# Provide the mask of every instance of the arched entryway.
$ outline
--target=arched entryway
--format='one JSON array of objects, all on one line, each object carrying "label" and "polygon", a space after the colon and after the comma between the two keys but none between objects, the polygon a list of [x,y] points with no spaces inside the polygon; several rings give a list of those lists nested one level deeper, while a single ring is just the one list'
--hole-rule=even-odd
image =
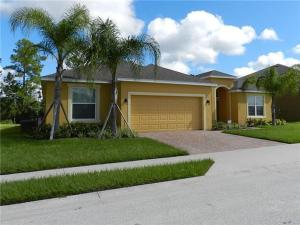
[{"label": "arched entryway", "polygon": [[230,121],[229,104],[230,106],[229,97],[229,93],[227,88],[225,87],[218,87],[216,91],[217,104],[216,105],[216,111],[217,121],[228,122],[229,119]]}]

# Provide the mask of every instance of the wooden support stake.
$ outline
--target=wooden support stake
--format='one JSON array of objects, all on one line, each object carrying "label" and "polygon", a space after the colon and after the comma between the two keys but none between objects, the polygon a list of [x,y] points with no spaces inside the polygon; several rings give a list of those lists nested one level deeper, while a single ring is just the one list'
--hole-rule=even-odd
[{"label": "wooden support stake", "polygon": [[61,107],[67,122],[69,127],[72,128],[70,126],[70,122],[69,121],[65,110],[60,100],[60,105]]},{"label": "wooden support stake", "polygon": [[43,124],[45,122],[46,118],[48,115],[53,106],[54,102],[50,105],[50,106],[43,118],[39,126]]},{"label": "wooden support stake", "polygon": [[119,106],[116,104],[117,108],[119,111],[127,126],[132,134],[133,136],[134,134],[128,123],[123,114]]},{"label": "wooden support stake", "polygon": [[111,105],[108,113],[104,123],[100,133],[98,137],[99,138],[101,138],[105,129],[111,113],[114,103],[111,104]]}]

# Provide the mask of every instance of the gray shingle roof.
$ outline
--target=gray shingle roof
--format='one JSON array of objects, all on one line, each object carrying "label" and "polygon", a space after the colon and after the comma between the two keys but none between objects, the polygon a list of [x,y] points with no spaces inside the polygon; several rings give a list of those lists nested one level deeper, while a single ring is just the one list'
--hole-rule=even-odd
[{"label": "gray shingle roof", "polygon": [[[260,70],[256,72],[240,78],[236,80],[233,88],[231,89],[236,90],[242,89],[242,88],[244,81],[250,77],[254,76],[258,76],[262,75],[266,72],[271,68],[275,68],[275,69],[279,75],[283,74],[289,70],[291,68],[284,65],[278,64],[271,66],[264,69]],[[245,89],[248,90],[254,90],[256,91],[257,89],[255,85],[250,85]]]},{"label": "gray shingle roof", "polygon": [[225,73],[215,70],[211,70],[213,71],[210,71],[196,75],[198,77],[204,79],[202,78],[211,77],[220,77],[229,78],[236,79],[237,77],[230,74]]},{"label": "gray shingle roof", "polygon": [[[190,75],[179,72],[162,67],[158,65],[156,73],[154,71],[155,66],[151,64],[146,66],[141,67],[140,73],[133,72],[128,64],[123,63],[118,66],[117,73],[118,78],[136,79],[159,80],[167,81],[188,82],[193,82],[206,83],[211,84],[211,82],[202,80],[197,76]],[[94,76],[89,76],[94,78],[95,81],[100,81],[107,82],[111,81],[111,75],[107,68],[102,68],[96,72]],[[66,70],[63,74],[63,79],[85,80],[89,77],[83,74],[82,74],[75,70]],[[42,80],[54,79],[55,74],[51,74],[43,77],[42,76]]]}]

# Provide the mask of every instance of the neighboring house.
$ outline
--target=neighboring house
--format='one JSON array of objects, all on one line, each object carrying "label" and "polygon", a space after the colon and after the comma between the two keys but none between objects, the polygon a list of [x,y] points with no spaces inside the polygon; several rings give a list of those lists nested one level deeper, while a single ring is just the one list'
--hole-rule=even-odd
[{"label": "neighboring house", "polygon": [[[299,94],[295,96],[291,96],[285,95],[287,96],[276,97],[275,101],[276,109],[276,117],[278,118],[282,118],[288,121],[300,121],[300,91]],[[286,73],[291,68],[280,64],[276,64],[276,65],[260,70],[256,72],[243,77],[237,80],[235,84],[234,89],[242,89],[243,82],[249,77],[252,76],[258,76],[263,74],[269,70],[270,68],[274,68],[279,75]],[[247,90],[252,91],[257,91],[257,88],[253,85],[249,87],[248,86]]]},{"label": "neighboring house", "polygon": [[[206,129],[211,129],[214,121],[230,121],[245,125],[247,118],[260,118],[271,119],[271,97],[266,93],[256,90],[240,90],[240,80],[234,76],[216,71],[212,71],[202,74],[194,76],[181,73],[161,67],[160,66],[154,74],[154,65],[144,66],[138,74],[132,72],[128,65],[123,64],[118,67],[117,75],[118,79],[118,103],[122,112],[132,128],[137,131],[150,131]],[[62,103],[67,112],[69,121],[104,122],[106,116],[110,105],[111,95],[110,73],[107,70],[103,69],[94,76],[93,82],[89,82],[86,78],[73,70],[64,71],[61,99]],[[54,89],[54,74],[42,77],[43,92],[47,110],[52,105]],[[52,123],[52,112],[50,112],[46,119],[46,123]],[[66,120],[61,110],[60,117],[60,122],[65,124]],[[125,123],[119,118],[119,125],[125,128]]]}]

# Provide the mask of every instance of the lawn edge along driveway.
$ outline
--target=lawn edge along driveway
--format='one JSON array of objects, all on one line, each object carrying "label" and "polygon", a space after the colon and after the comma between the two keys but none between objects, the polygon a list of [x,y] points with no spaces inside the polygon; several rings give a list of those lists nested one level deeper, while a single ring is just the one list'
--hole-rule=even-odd
[{"label": "lawn edge along driveway", "polygon": [[291,122],[287,124],[282,126],[272,126],[255,129],[242,129],[230,130],[222,131],[225,133],[255,138],[281,142],[291,144],[296,143],[300,143],[300,122]]},{"label": "lawn edge along driveway", "polygon": [[20,132],[20,128],[16,126],[5,126],[1,128],[1,175],[8,174],[53,169],[93,165],[111,163],[150,159],[188,155],[185,151],[163,143],[147,138],[132,138],[112,139],[102,140],[90,138],[74,138],[58,139],[53,141],[45,140],[36,140],[25,136]]},{"label": "lawn edge along driveway", "polygon": [[97,172],[76,174],[50,177],[37,179],[33,179],[21,181],[5,182],[0,184],[1,190],[1,205],[5,205],[25,202],[71,195],[90,192],[99,191],[146,184],[180,179],[198,176],[203,176],[209,169],[213,165],[214,161],[210,159],[205,159],[203,160],[189,161],[172,164],[168,164],[124,169],[110,170]]}]

